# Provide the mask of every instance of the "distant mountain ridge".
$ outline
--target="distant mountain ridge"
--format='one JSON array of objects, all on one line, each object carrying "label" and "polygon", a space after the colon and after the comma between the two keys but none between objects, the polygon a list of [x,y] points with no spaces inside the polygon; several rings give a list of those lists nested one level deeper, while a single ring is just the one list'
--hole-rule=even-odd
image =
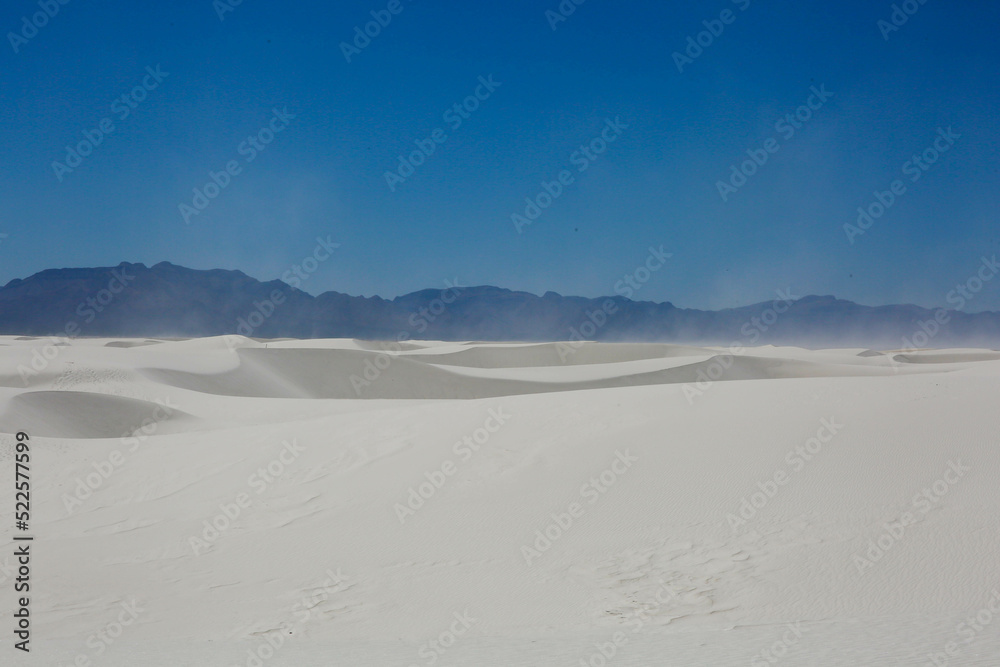
[{"label": "distant mountain ridge", "polygon": [[426,289],[391,299],[354,296],[331,291],[314,297],[279,280],[262,282],[235,270],[195,270],[163,262],[150,267],[125,262],[116,267],[45,270],[25,279],[15,279],[0,289],[0,334],[40,336],[198,337],[237,334],[262,338],[355,338],[381,340],[432,339],[438,340],[535,341],[585,340],[695,343],[721,345],[788,344],[806,346],[839,346],[888,348],[960,346],[1000,347],[1000,312],[975,313],[927,309],[913,305],[865,306],[828,296],[779,295],[776,301],[717,311],[676,308],[672,303],[636,302],[620,296],[593,298],[563,296],[549,291],[542,296],[490,286],[449,285],[442,289]]}]

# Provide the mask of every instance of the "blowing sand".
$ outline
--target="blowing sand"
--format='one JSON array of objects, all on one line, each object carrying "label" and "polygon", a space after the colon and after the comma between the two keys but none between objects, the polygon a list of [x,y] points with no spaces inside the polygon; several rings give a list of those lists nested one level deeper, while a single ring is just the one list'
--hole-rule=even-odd
[{"label": "blowing sand", "polygon": [[32,653],[14,651],[10,620],[15,609],[14,472],[0,484],[0,584],[7,629],[0,640],[0,665],[474,666],[549,665],[1000,665],[1000,448],[998,444],[1000,353],[984,350],[880,351],[757,347],[733,358],[724,350],[671,345],[412,343],[395,352],[362,340],[266,341],[226,338],[177,341],[88,339],[53,348],[47,339],[4,337],[0,339],[0,461],[12,472],[16,432],[29,433],[32,451]]}]

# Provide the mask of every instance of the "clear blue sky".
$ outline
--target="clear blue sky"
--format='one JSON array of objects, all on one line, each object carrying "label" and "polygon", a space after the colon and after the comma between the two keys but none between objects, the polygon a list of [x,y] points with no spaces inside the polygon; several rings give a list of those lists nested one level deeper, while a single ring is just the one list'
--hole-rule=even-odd
[{"label": "clear blue sky", "polygon": [[[275,279],[312,252],[319,235],[342,245],[302,287],[391,297],[458,277],[461,283],[594,296],[612,293],[615,282],[645,262],[649,246],[662,246],[674,256],[634,298],[716,309],[761,301],[790,286],[795,294],[831,294],[869,304],[906,302],[940,306],[953,286],[975,274],[983,254],[1000,253],[1000,101],[997,3],[927,2],[886,40],[877,22],[891,19],[892,2],[618,2],[587,0],[553,30],[544,12],[558,8],[559,0],[470,3],[400,0],[401,12],[348,64],[341,46],[389,0],[275,3],[247,0],[223,15],[212,1],[99,3],[71,0],[27,41],[10,38],[39,7],[36,0],[10,0],[0,9],[2,186],[0,281],[49,268],[168,261],[196,268],[235,268],[262,279]],[[566,168],[574,179],[538,219],[518,233],[510,218]],[[907,187],[884,216],[850,244],[844,228],[897,178]],[[187,225],[178,207],[234,159],[240,173]],[[716,184],[772,137],[779,149],[725,202]],[[439,127],[446,137],[411,177],[391,190],[384,175]],[[115,125],[91,154],[60,181],[52,165],[106,118]],[[904,162],[934,145],[940,126],[962,135],[916,183],[902,172]],[[806,103],[813,85],[834,93],[789,139],[774,122]],[[673,55],[728,8],[722,32],[679,72]],[[454,131],[442,114],[477,91],[479,76],[501,83]],[[251,163],[245,140],[271,123],[275,107],[295,115]],[[628,125],[595,161],[572,156],[617,117]],[[989,284],[968,310],[1000,309],[1000,285]],[[124,103],[112,104],[144,81],[151,87],[124,119]],[[157,66],[168,75],[158,83],[145,70]]]}]

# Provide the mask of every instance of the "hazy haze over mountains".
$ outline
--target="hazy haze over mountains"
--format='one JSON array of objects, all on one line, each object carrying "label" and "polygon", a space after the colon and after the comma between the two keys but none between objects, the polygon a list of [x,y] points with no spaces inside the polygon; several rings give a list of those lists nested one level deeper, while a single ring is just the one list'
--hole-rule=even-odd
[{"label": "hazy haze over mountains", "polygon": [[392,299],[354,296],[331,291],[314,296],[279,281],[261,282],[239,271],[190,269],[164,262],[151,266],[125,263],[113,268],[50,269],[9,283],[0,290],[0,333],[41,336],[151,336],[198,337],[237,333],[258,338],[294,337],[299,338],[340,337],[392,340],[419,339],[456,340],[546,340],[659,341],[748,345],[775,343],[809,346],[854,346],[892,348],[968,345],[993,347],[1000,338],[1000,312],[969,313],[928,309],[911,305],[865,306],[827,296],[807,296],[784,290],[771,302],[718,311],[680,309],[671,304],[634,301],[618,296],[587,298],[547,293],[542,296],[490,286],[466,286],[453,281],[439,288],[421,290]]}]

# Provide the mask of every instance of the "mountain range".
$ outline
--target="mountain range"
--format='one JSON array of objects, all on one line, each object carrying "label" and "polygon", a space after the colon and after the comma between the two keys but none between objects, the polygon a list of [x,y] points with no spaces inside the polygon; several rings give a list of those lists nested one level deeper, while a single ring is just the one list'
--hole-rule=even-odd
[{"label": "mountain range", "polygon": [[971,313],[906,305],[865,306],[830,296],[799,296],[779,291],[775,301],[716,311],[679,308],[672,304],[630,300],[621,296],[586,298],[547,292],[542,296],[490,286],[451,285],[442,289],[424,289],[392,299],[354,296],[332,291],[313,296],[279,280],[263,282],[235,270],[195,270],[164,262],[149,267],[131,262],[104,268],[50,269],[0,287],[0,334],[38,336],[198,337],[237,334],[258,338],[352,338],[376,340],[564,341],[575,340],[672,342],[723,345],[791,344],[806,347],[861,347],[889,349],[957,346],[1000,347],[1000,312]]}]

